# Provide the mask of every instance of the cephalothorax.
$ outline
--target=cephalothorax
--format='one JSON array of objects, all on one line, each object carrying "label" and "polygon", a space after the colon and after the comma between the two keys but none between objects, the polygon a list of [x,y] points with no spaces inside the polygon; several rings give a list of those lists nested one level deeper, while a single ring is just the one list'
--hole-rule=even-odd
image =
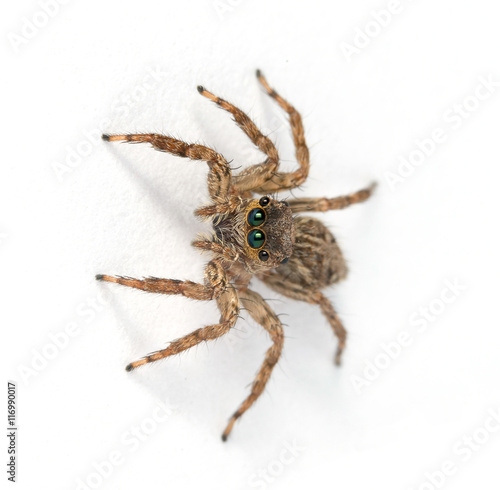
[{"label": "cephalothorax", "polygon": [[267,92],[288,113],[299,166],[294,172],[279,172],[279,154],[269,138],[263,135],[244,112],[200,86],[198,91],[233,115],[234,121],[267,157],[264,162],[249,167],[235,176],[224,156],[203,145],[191,144],[160,134],[103,135],[104,141],[148,142],[157,150],[209,163],[208,186],[211,203],[194,211],[196,215],[212,221],[214,231],[212,237],[195,240],[192,246],[211,253],[213,257],[206,267],[204,284],[178,280],[154,278],[137,279],[97,274],[96,279],[116,283],[150,292],[170,295],[177,294],[200,300],[215,300],[221,313],[220,323],[203,327],[173,342],[168,346],[128,365],[127,370],[177,354],[202,342],[218,338],[227,333],[236,323],[241,306],[247,309],[252,318],[269,333],[272,344],[252,385],[251,392],[231,418],[222,436],[225,441],[235,422],[260,396],[281,354],[284,338],[283,327],[277,316],[259,294],[248,288],[254,274],[276,291],[290,298],[319,305],[339,340],[335,361],[339,365],[346,340],[346,332],[331,303],[322,293],[322,289],[344,278],[348,271],[341,252],[333,236],[319,220],[298,214],[304,212],[322,212],[342,208],[364,201],[371,195],[374,184],[355,193],[334,198],[310,198],[279,200],[275,196],[279,192],[296,188],[306,181],[309,170],[309,154],[299,113],[271,88],[261,73],[257,70],[257,77]]}]

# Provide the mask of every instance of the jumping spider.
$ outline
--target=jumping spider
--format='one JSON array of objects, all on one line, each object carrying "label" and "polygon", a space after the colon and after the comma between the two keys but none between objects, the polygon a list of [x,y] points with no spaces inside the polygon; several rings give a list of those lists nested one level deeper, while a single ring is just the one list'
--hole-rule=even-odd
[{"label": "jumping spider", "polygon": [[178,280],[149,277],[142,280],[119,276],[97,275],[96,279],[115,283],[149,292],[171,295],[178,294],[197,300],[215,300],[221,313],[220,323],[203,327],[171,343],[164,349],[152,353],[128,365],[126,371],[177,354],[202,342],[218,338],[226,334],[236,323],[241,306],[248,310],[251,317],[267,331],[273,342],[252,385],[251,392],[231,418],[221,437],[226,440],[236,420],[244,414],[261,395],[281,354],[285,334],[280,320],[260,295],[248,288],[254,274],[275,291],[293,299],[319,305],[339,342],[334,362],[339,366],[346,339],[346,332],[332,304],[320,290],[345,278],[347,273],[346,263],[333,235],[318,219],[297,214],[304,212],[322,212],[344,208],[364,201],[370,197],[375,184],[352,194],[333,198],[304,198],[281,201],[274,197],[279,192],[295,189],[307,180],[310,164],[301,117],[294,108],[271,88],[261,72],[257,70],[257,78],[267,92],[289,116],[299,169],[292,172],[279,172],[279,154],[269,138],[262,133],[244,112],[200,86],[197,91],[233,115],[236,123],[250,139],[267,157],[263,163],[252,166],[233,176],[228,160],[214,150],[197,144],[191,144],[160,134],[103,135],[103,140],[150,144],[157,150],[208,163],[208,187],[211,203],[196,210],[194,215],[213,221],[213,235],[209,238],[195,240],[192,246],[211,253],[213,257],[206,267],[204,284]]}]

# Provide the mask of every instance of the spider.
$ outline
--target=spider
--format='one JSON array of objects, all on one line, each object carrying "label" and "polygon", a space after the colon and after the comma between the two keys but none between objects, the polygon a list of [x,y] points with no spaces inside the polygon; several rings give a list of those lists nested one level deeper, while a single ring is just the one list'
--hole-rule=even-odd
[{"label": "spider", "polygon": [[288,114],[299,168],[292,172],[279,172],[279,155],[272,141],[262,134],[245,112],[198,85],[199,93],[230,113],[239,127],[266,156],[266,161],[249,167],[235,176],[228,162],[220,153],[199,144],[191,144],[162,134],[140,134],[102,135],[103,140],[136,143],[149,143],[157,150],[193,160],[204,161],[208,164],[208,189],[211,203],[196,209],[195,216],[212,220],[213,232],[210,237],[200,237],[193,242],[192,246],[213,255],[204,272],[204,283],[149,277],[142,279],[98,274],[95,279],[115,283],[153,293],[180,295],[197,300],[215,300],[221,314],[219,322],[196,330],[172,342],[167,346],[127,365],[127,371],[180,353],[202,342],[216,339],[228,333],[237,321],[241,307],[245,308],[253,319],[267,331],[272,342],[248,395],[230,419],[222,435],[222,441],[226,440],[236,422],[254,403],[261,395],[282,352],[284,335],[282,323],[260,294],[248,288],[253,275],[277,292],[290,298],[318,305],[339,341],[334,361],[339,366],[346,341],[346,332],[332,304],[320,290],[345,278],[348,271],[342,253],[334,237],[321,221],[312,217],[299,215],[303,212],[322,212],[341,209],[368,199],[374,188],[373,184],[355,193],[333,198],[306,198],[278,200],[277,193],[297,188],[307,180],[310,164],[301,115],[272,88],[259,70],[255,74],[269,96]]}]

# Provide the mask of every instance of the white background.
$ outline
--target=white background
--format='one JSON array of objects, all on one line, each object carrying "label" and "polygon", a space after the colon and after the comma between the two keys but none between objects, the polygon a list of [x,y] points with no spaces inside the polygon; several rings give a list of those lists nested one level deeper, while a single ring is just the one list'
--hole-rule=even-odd
[{"label": "white background", "polygon": [[[272,489],[327,488],[405,490],[499,488],[500,433],[490,414],[500,410],[498,211],[500,101],[498,85],[474,99],[481,78],[500,81],[498,6],[494,1],[403,0],[387,26],[373,23],[373,14],[394,5],[387,1],[314,2],[210,1],[175,2],[74,0],[53,8],[48,19],[38,1],[12,2],[2,10],[2,52],[5,60],[1,91],[4,128],[1,188],[2,326],[6,378],[18,382],[18,487],[24,489],[137,488]],[[199,83],[243,108],[277,143],[285,170],[296,166],[287,120],[258,85],[253,72],[259,66],[273,86],[302,112],[312,161],[309,181],[295,196],[334,196],[357,190],[374,179],[381,185],[368,203],[321,217],[336,235],[350,263],[349,279],[327,290],[350,334],[342,369],[332,366],[336,342],[318,308],[281,298],[258,283],[254,284],[286,322],[285,352],[261,399],[236,425],[227,444],[219,439],[228,418],[245,397],[270,341],[245,314],[228,337],[129,374],[124,365],[219,317],[215,306],[175,297],[164,297],[93,281],[96,273],[201,280],[206,258],[189,246],[193,237],[208,228],[193,217],[192,211],[207,200],[206,165],[155,152],[146,145],[111,145],[98,140],[99,132],[161,132],[214,146],[239,168],[263,159],[228,116],[196,92]],[[386,177],[440,127],[446,139],[393,187]],[[393,344],[405,330],[412,342],[388,359],[382,345]],[[349,57],[343,43],[359,42],[368,23],[371,38]],[[448,304],[439,302],[447,281],[461,285]],[[431,322],[422,321],[418,308],[431,306],[438,313]],[[368,364],[376,362],[385,368],[365,379]],[[449,118],[465,100],[469,109],[465,116]],[[455,470],[450,477],[434,473],[444,465]],[[464,437],[470,436],[476,450],[467,452]],[[75,329],[71,338],[62,333],[70,323]],[[110,467],[110,453],[121,463]]]}]

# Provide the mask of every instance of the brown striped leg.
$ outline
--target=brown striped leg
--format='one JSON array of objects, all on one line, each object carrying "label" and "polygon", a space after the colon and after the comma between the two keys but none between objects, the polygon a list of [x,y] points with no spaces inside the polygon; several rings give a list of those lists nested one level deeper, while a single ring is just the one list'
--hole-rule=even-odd
[{"label": "brown striped leg", "polygon": [[309,151],[305,139],[304,130],[301,117],[294,107],[284,99],[273,89],[270,86],[260,70],[257,70],[257,78],[269,95],[279,104],[281,108],[287,112],[292,130],[292,134],[296,151],[296,157],[299,167],[296,171],[288,173],[282,172],[278,172],[270,179],[266,181],[254,182],[255,187],[251,190],[262,194],[292,189],[298,187],[307,179],[310,165],[309,160]]},{"label": "brown striped leg", "polygon": [[199,208],[195,211],[195,215],[200,217],[203,219],[207,218],[216,214],[221,215],[223,214],[236,213],[242,210],[245,205],[242,197],[238,195],[239,196],[232,196],[228,197],[223,201],[215,203],[211,205],[205,206]]},{"label": "brown striped leg", "polygon": [[243,288],[239,293],[241,303],[248,311],[253,319],[262,326],[263,326],[270,336],[273,344],[268,350],[263,364],[252,385],[251,392],[231,418],[227,426],[222,435],[222,439],[225,441],[230,433],[236,420],[242,416],[253,404],[261,395],[271,375],[273,369],[280,357],[284,340],[284,334],[282,325],[278,318],[265,301],[258,293]]},{"label": "brown striped leg", "polygon": [[320,291],[313,294],[310,301],[319,305],[323,314],[327,319],[332,329],[338,340],[338,344],[335,359],[335,363],[338,367],[341,363],[341,357],[346,344],[347,333],[336,312],[332,304]]},{"label": "brown striped leg", "polygon": [[335,365],[341,365],[341,357],[346,344],[347,333],[334,308],[330,301],[319,291],[313,292],[309,292],[299,285],[291,283],[287,283],[286,278],[279,274],[260,275],[259,277],[264,283],[277,292],[293,299],[319,305],[324,316],[325,316],[338,340],[338,345],[335,357]]},{"label": "brown striped leg", "polygon": [[227,277],[219,261],[213,260],[207,266],[205,270],[205,285],[198,284],[188,281],[182,281],[152,278],[142,280],[102,275],[95,276],[97,279],[120,284],[150,292],[165,294],[179,294],[193,299],[204,300],[216,299],[219,308],[221,312],[221,318],[219,323],[201,328],[173,342],[166,348],[152,353],[137,361],[131,363],[125,368],[129,371],[147,363],[153,362],[181,352],[190,348],[203,341],[215,339],[225,334],[236,322],[239,312],[239,300],[235,289],[227,284]]},{"label": "brown striped leg", "polygon": [[207,264],[204,272],[205,280],[205,284],[200,284],[189,281],[184,281],[169,279],[163,279],[151,277],[143,279],[136,279],[127,277],[102,275],[96,275],[96,279],[119,284],[149,292],[170,295],[182,295],[189,298],[200,300],[211,300],[217,298],[227,287],[227,278],[224,269],[218,260],[213,260]]},{"label": "brown striped leg", "polygon": [[167,348],[154,352],[137,361],[130,363],[125,369],[129,371],[147,363],[154,362],[167,357],[177,354],[190,348],[202,342],[216,339],[226,334],[234,325],[238,319],[239,311],[239,303],[238,296],[234,288],[229,288],[216,299],[221,314],[221,318],[219,323],[198,329],[191,333],[170,343]]},{"label": "brown striped leg", "polygon": [[223,156],[211,149],[201,145],[187,143],[164,135],[154,134],[139,134],[117,135],[109,135],[105,134],[102,136],[105,141],[118,141],[136,143],[149,143],[157,150],[170,153],[174,155],[188,158],[192,160],[199,160],[208,162],[210,170],[208,177],[208,189],[212,200],[217,201],[227,196],[231,183],[232,173],[229,165]]},{"label": "brown striped leg", "polygon": [[354,204],[361,203],[367,200],[372,194],[376,186],[376,183],[372,183],[369,187],[348,195],[341,196],[333,198],[309,198],[289,199],[287,201],[291,209],[294,213],[307,212],[325,212],[331,210],[338,210],[343,209]]},{"label": "brown striped leg", "polygon": [[267,136],[263,135],[252,120],[241,110],[225,100],[216,96],[201,86],[198,86],[198,92],[232,114],[235,122],[258,148],[267,155],[266,162],[252,166],[242,172],[233,178],[234,188],[240,193],[247,191],[255,186],[255,181],[264,182],[271,178],[278,168],[279,162],[279,156],[276,148],[272,142]]}]

